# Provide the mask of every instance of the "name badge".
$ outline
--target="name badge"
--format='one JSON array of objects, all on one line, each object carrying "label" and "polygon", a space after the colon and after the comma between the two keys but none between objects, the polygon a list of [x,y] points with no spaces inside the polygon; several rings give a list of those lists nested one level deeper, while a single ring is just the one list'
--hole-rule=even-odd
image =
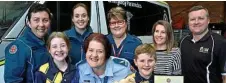
[{"label": "name badge", "polygon": [[159,75],[155,75],[154,78],[154,82],[157,83],[184,83],[184,77],[182,76],[171,76]]}]

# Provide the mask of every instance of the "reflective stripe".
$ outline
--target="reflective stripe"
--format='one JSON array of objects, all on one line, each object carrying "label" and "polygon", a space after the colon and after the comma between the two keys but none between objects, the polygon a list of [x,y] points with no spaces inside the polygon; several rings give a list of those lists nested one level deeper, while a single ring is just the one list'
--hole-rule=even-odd
[{"label": "reflective stripe", "polygon": [[52,81],[51,80],[47,78],[46,81],[46,83],[52,83]]},{"label": "reflective stripe", "polygon": [[49,68],[49,63],[47,63],[43,65],[39,68],[39,72],[40,71],[45,74],[46,74]]},{"label": "reflective stripe", "polygon": [[61,83],[63,77],[61,72],[58,72],[55,76],[53,80],[54,83]]}]

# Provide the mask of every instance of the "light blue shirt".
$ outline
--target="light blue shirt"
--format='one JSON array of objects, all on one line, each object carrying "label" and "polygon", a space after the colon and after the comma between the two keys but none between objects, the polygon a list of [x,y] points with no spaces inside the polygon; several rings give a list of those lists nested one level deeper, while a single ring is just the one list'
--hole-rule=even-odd
[{"label": "light blue shirt", "polygon": [[124,78],[128,75],[132,73],[130,69],[130,64],[126,59],[114,57],[112,56],[107,60],[106,65],[106,69],[103,75],[97,76],[92,70],[92,69],[86,61],[84,61],[78,64],[79,73],[80,77],[79,79],[79,83],[102,83],[106,82],[108,83],[112,83],[116,81],[118,81]]}]

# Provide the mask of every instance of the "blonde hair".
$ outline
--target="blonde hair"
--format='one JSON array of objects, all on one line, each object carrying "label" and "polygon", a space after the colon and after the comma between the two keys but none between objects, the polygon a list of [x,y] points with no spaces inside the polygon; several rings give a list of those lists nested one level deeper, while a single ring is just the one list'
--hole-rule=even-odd
[{"label": "blonde hair", "polygon": [[135,61],[138,57],[138,55],[145,53],[147,53],[150,57],[154,57],[154,58],[156,62],[156,57],[155,52],[156,54],[155,48],[150,44],[145,43],[140,45],[135,49],[135,55],[134,57]]},{"label": "blonde hair", "polygon": [[117,19],[121,18],[125,20],[127,19],[126,15],[126,11],[121,7],[117,6],[118,7],[114,7],[110,9],[107,16],[108,20],[110,20],[112,18],[117,18]]}]

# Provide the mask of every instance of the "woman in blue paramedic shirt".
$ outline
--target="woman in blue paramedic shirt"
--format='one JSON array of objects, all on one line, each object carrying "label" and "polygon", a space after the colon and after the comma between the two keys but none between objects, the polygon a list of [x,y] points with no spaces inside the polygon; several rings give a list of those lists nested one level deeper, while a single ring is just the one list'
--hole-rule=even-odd
[{"label": "woman in blue paramedic shirt", "polygon": [[124,78],[129,74],[131,74],[130,68],[130,64],[129,63],[126,59],[110,56],[111,52],[111,47],[108,40],[103,34],[97,33],[93,33],[85,40],[84,45],[84,50],[86,53],[86,60],[82,61],[83,62],[78,63],[79,81],[79,83],[112,83],[116,81],[118,81]]},{"label": "woman in blue paramedic shirt", "polygon": [[115,8],[111,8],[108,13],[108,17],[109,25],[111,33],[107,35],[107,37],[109,40],[112,46],[112,54],[113,56],[127,59],[130,63],[131,65],[137,69],[133,61],[134,57],[134,52],[137,46],[141,44],[141,40],[134,36],[133,36],[128,33],[127,32],[127,24],[126,19],[127,21],[126,11],[121,7],[113,7]]},{"label": "woman in blue paramedic shirt", "polygon": [[83,59],[85,59],[84,54],[83,48],[82,48],[84,40],[93,32],[90,26],[89,25],[89,17],[88,8],[85,4],[81,3],[79,3],[75,5],[72,9],[72,21],[73,25],[70,30],[65,31],[65,33],[69,38],[71,45],[71,50],[69,51],[69,55],[70,55],[72,60],[72,64],[75,64]]},{"label": "woman in blue paramedic shirt", "polygon": [[51,21],[51,13],[47,7],[42,4],[41,4],[36,3],[32,5],[29,10],[27,16],[28,19],[26,21],[27,25],[24,31],[21,36],[7,46],[5,50],[5,66],[4,77],[5,83],[34,83],[34,76],[35,72],[39,67],[41,65],[48,61],[49,56],[46,56],[47,51],[48,52],[46,48],[44,38],[47,34],[49,27],[50,29]]}]

